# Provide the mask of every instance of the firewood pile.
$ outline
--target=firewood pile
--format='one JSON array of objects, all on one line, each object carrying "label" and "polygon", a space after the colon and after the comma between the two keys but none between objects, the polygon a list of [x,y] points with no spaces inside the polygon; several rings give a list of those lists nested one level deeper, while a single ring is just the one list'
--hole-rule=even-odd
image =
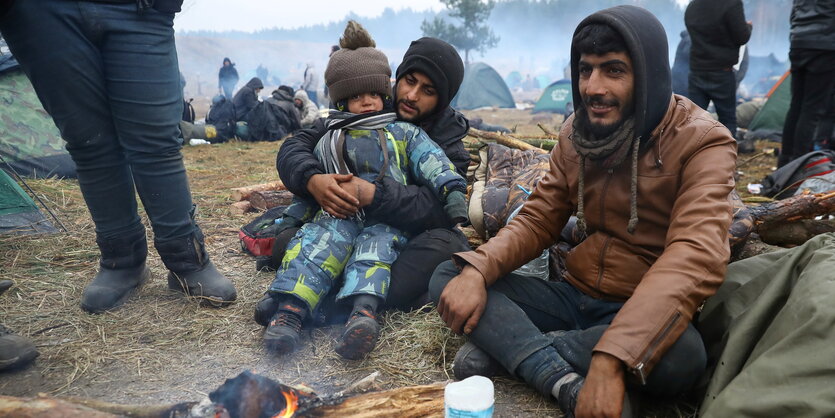
[{"label": "firewood pile", "polygon": [[292,200],[292,193],[286,189],[281,181],[272,182],[236,188],[231,189],[231,198],[234,202],[231,209],[234,214],[242,214],[253,211],[263,211],[278,206],[289,205]]},{"label": "firewood pile", "polygon": [[42,394],[33,398],[24,398],[0,396],[0,417],[32,418],[39,417],[52,417],[73,418],[77,417],[104,418],[126,417],[139,418],[252,418],[269,417],[278,418],[301,417],[399,417],[410,418],[443,416],[445,383],[403,387],[384,391],[363,392],[378,374],[373,374],[352,385],[344,391],[328,395],[318,395],[308,388],[288,386],[252,372],[246,371],[233,378],[229,379],[200,402],[184,402],[167,405],[125,405],[80,398],[57,398]]}]

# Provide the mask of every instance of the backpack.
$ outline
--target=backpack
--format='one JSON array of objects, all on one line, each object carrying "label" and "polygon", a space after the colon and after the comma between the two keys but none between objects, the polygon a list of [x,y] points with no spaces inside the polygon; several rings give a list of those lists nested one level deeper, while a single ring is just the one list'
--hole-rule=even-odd
[{"label": "backpack", "polygon": [[249,254],[257,257],[262,256],[271,256],[273,252],[273,246],[280,227],[275,221],[281,217],[287,206],[278,206],[268,210],[249,223],[240,228],[239,235],[242,250]]},{"label": "backpack", "polygon": [[184,98],[184,102],[182,120],[193,124],[196,118],[194,107],[191,103],[194,99],[185,100]]},{"label": "backpack", "polygon": [[812,151],[790,162],[772,173],[762,180],[762,195],[779,199],[790,197],[794,194],[797,189],[806,179],[830,173],[835,171],[835,151],[831,150]]},{"label": "backpack", "polygon": [[212,99],[212,103],[206,119],[206,124],[214,125],[218,133],[218,137],[224,140],[234,137],[236,131],[235,108],[231,101],[222,95],[217,95]]}]

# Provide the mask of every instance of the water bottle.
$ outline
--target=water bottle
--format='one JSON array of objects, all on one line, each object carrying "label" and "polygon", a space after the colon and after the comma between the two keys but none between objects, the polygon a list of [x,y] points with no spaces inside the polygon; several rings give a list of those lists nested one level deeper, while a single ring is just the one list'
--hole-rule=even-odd
[{"label": "water bottle", "polygon": [[[539,278],[548,281],[550,272],[549,267],[549,251],[547,247],[539,256],[513,271],[513,273],[526,276]],[[521,209],[523,205],[520,205],[508,216],[508,224],[512,218],[516,216]]]},{"label": "water bottle", "polygon": [[472,376],[461,381],[448,384],[444,389],[445,418],[489,418],[493,416],[494,393],[494,388],[491,380],[482,376]]}]

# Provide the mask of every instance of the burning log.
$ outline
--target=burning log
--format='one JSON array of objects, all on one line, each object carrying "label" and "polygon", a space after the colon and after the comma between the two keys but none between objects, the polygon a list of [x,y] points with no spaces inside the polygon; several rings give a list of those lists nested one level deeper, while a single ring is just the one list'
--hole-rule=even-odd
[{"label": "burning log", "polygon": [[252,193],[258,191],[271,191],[284,190],[285,188],[281,181],[271,182],[243,187],[233,188],[231,196],[232,200],[237,202],[238,201],[249,200]]},{"label": "burning log", "polygon": [[288,205],[292,202],[293,194],[286,190],[282,190],[278,191],[255,191],[251,193],[249,200],[253,208],[261,210],[265,210],[284,205]]}]

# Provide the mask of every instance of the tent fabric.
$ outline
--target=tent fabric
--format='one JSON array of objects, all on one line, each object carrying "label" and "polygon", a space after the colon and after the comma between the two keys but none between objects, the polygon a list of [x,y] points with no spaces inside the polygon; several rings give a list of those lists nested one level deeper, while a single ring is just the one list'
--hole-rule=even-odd
[{"label": "tent fabric", "polygon": [[52,233],[57,231],[43,215],[34,203],[8,174],[0,169],[0,234],[21,234]]},{"label": "tent fabric", "polygon": [[535,105],[532,112],[553,112],[567,115],[569,106],[572,101],[572,92],[570,79],[562,79],[550,84],[543,92],[540,98]]},{"label": "tent fabric", "polygon": [[786,116],[790,107],[791,97],[791,75],[789,70],[775,84],[767,95],[767,99],[761,108],[754,117],[749,126],[748,130],[755,130],[766,129],[782,131]]},{"label": "tent fabric", "polygon": [[[53,177],[76,178],[76,167],[65,147],[65,145],[53,120],[43,108],[29,80],[18,67],[12,67],[0,73],[0,102],[4,108],[0,116],[0,155],[20,176],[39,178]],[[0,164],[5,169],[9,169],[4,164]]]},{"label": "tent fabric", "polygon": [[466,68],[464,78],[460,88],[458,92],[449,105],[456,109],[474,109],[484,107],[511,108],[515,108],[515,103],[510,91],[501,76],[491,67],[484,63],[474,63]]},{"label": "tent fabric", "polygon": [[723,284],[715,295],[708,299],[699,317],[697,325],[704,339],[709,362],[707,389],[699,413],[703,417],[748,417],[830,416],[835,409],[835,398],[831,384],[835,376],[835,351],[831,348],[835,327],[835,288],[831,272],[835,269],[835,235],[829,233],[816,236],[801,246],[753,257],[730,264]]}]

